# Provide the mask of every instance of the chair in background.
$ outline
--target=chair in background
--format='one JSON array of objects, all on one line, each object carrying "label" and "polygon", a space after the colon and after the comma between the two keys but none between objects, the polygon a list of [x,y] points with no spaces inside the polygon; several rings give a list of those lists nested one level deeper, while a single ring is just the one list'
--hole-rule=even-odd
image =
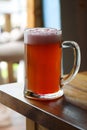
[{"label": "chair in background", "polygon": [[20,41],[14,41],[16,42],[5,43],[0,45],[0,62],[4,61],[7,62],[8,68],[8,83],[14,82],[13,70],[13,66],[11,66],[15,63],[20,63],[20,61],[24,59],[24,46],[23,41],[18,42]]}]

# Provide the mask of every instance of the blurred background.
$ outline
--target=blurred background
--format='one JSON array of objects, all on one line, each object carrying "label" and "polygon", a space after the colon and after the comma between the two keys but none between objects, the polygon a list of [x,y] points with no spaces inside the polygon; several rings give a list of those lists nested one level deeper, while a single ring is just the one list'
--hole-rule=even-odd
[{"label": "blurred background", "polygon": [[[24,29],[28,27],[51,27],[55,28],[60,29],[62,30],[63,40],[72,40],[76,41],[79,45],[81,49],[81,56],[82,58],[80,70],[81,71],[87,70],[87,52],[86,54],[87,46],[86,40],[87,32],[87,24],[86,26],[87,20],[87,14],[86,16],[87,8],[87,4],[86,0],[66,0],[68,1],[60,0],[54,0],[56,1],[48,0],[0,0],[0,84],[6,83],[9,82],[13,82],[21,80],[22,81],[24,77],[23,67],[24,54],[23,37]],[[73,58],[72,53],[74,52],[70,49],[64,49],[63,52],[63,60],[64,58],[63,67],[64,73],[69,73],[73,65]],[[20,77],[20,72],[23,73]],[[22,68],[22,71],[20,71],[20,68]]]},{"label": "blurred background", "polygon": [[[55,28],[60,29],[62,30],[62,34],[63,40],[70,40],[75,41],[79,44],[81,51],[81,64],[80,71],[84,71],[87,70],[87,39],[86,41],[87,35],[87,1],[85,0],[65,0],[67,1],[61,0],[11,0],[0,0],[0,84],[2,84],[14,82],[24,82],[24,41],[23,37],[24,29],[28,27],[32,28],[33,27],[51,27]],[[70,49],[64,49],[63,52],[63,60],[64,58],[63,66],[64,74],[65,74],[69,73],[73,65],[73,58],[72,53],[74,52]]]}]

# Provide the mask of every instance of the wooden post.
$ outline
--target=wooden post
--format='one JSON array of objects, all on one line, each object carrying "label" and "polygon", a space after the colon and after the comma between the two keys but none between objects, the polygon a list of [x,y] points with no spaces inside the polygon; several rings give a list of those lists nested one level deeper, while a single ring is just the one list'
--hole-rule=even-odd
[{"label": "wooden post", "polygon": [[27,118],[26,119],[26,130],[35,130],[35,122]]},{"label": "wooden post", "polygon": [[40,125],[28,118],[26,118],[26,130],[48,130],[48,129]]},{"label": "wooden post", "polygon": [[3,79],[1,73],[1,61],[0,63],[0,84],[3,84]]},{"label": "wooden post", "polygon": [[5,31],[10,32],[11,30],[11,15],[9,14],[5,14]]},{"label": "wooden post", "polygon": [[27,0],[27,27],[38,27],[43,26],[42,13],[42,1],[40,0]]},{"label": "wooden post", "polygon": [[8,83],[10,83],[14,82],[13,71],[13,64],[14,63],[8,62]]}]

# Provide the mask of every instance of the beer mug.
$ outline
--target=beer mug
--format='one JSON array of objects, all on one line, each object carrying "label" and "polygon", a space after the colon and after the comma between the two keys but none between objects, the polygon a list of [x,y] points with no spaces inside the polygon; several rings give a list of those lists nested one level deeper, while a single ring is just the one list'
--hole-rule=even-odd
[{"label": "beer mug", "polygon": [[[63,96],[63,85],[65,85],[69,83],[76,75],[78,72],[80,65],[80,49],[77,43],[73,41],[66,41],[62,42],[62,32],[63,31],[52,28],[29,28],[24,31],[24,35],[25,57],[25,80],[24,93],[25,97],[34,99],[43,100],[50,100],[58,98],[62,96]],[[69,47],[73,49],[74,55],[74,61],[72,69],[70,73],[65,77],[63,77],[61,73],[62,73],[62,48],[66,48]]]}]

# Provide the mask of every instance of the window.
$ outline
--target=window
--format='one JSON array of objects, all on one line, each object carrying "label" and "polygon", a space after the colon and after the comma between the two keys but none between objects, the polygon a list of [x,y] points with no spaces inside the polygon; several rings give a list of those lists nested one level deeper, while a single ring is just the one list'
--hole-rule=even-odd
[{"label": "window", "polygon": [[43,18],[44,26],[47,27],[51,27],[59,29],[61,29],[61,25],[60,12],[60,0],[43,0]]}]

